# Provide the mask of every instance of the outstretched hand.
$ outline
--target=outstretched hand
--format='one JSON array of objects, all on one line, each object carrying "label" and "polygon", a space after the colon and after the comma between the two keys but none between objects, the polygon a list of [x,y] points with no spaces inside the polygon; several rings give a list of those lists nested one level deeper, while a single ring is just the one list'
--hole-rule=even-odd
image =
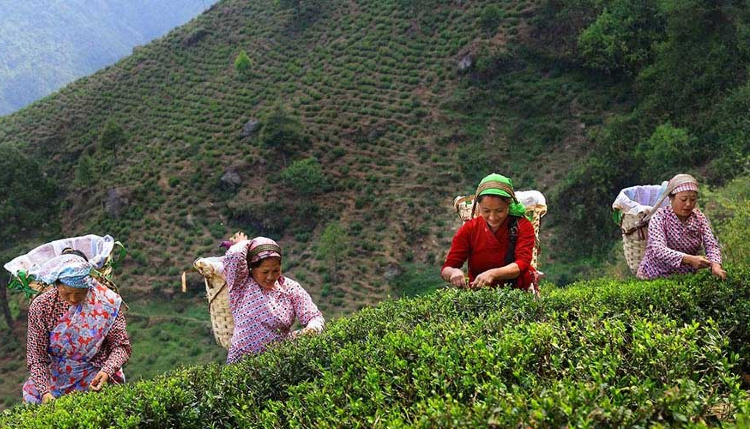
[{"label": "outstretched hand", "polygon": [[304,336],[311,336],[316,334],[318,332],[314,329],[309,327],[306,327],[301,329],[293,331],[291,334],[292,338],[296,339],[297,338]]},{"label": "outstretched hand", "polygon": [[109,377],[107,373],[103,371],[99,371],[92,381],[89,388],[93,391],[100,391],[108,381]]},{"label": "outstretched hand", "polygon": [[711,262],[706,258],[702,256],[692,255],[686,255],[682,258],[684,263],[691,266],[696,269],[700,269],[707,268],[711,267]]},{"label": "outstretched hand", "polygon": [[460,270],[455,270],[451,275],[449,280],[451,284],[452,285],[459,288],[463,288],[467,287],[467,284],[466,279],[464,273]]},{"label": "outstretched hand", "polygon": [[490,273],[490,269],[478,275],[474,280],[469,286],[472,289],[476,289],[491,286],[495,280],[494,276]]},{"label": "outstretched hand", "polygon": [[713,275],[723,280],[725,280],[727,276],[727,274],[720,264],[716,263],[712,263],[711,266],[711,271]]},{"label": "outstretched hand", "polygon": [[231,237],[229,241],[233,244],[235,244],[241,241],[248,240],[248,238],[246,234],[240,231],[238,231]]}]

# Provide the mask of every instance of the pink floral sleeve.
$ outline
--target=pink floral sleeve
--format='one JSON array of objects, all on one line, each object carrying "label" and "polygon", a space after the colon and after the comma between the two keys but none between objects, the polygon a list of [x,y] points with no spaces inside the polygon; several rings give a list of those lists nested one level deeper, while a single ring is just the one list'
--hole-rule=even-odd
[{"label": "pink floral sleeve", "polygon": [[49,346],[49,333],[44,325],[44,320],[42,312],[45,303],[50,304],[46,296],[37,298],[32,304],[29,309],[27,339],[27,368],[30,372],[30,376],[39,392],[42,396],[51,391],[50,385],[51,375],[49,368],[50,360],[49,355],[47,350]]},{"label": "pink floral sleeve", "polygon": [[709,222],[706,216],[702,213],[698,211],[699,215],[700,225],[702,236],[703,245],[705,250],[706,256],[711,262],[721,264],[722,262],[720,246],[713,233]]},{"label": "pink floral sleeve", "polygon": [[308,325],[313,319],[320,318],[322,323],[322,314],[312,300],[308,292],[301,287],[298,283],[287,278],[286,281],[289,282],[289,290],[292,296],[292,304],[296,315],[302,325]]},{"label": "pink floral sleeve", "polygon": [[233,290],[241,288],[246,285],[246,281],[249,276],[249,270],[246,259],[247,251],[252,241],[244,240],[232,245],[225,255],[224,260],[224,275],[231,295]]}]

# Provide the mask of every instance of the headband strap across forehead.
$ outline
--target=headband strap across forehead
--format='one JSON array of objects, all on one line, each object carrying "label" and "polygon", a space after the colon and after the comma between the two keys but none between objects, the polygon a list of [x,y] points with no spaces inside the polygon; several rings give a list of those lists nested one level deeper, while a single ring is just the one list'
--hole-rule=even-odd
[{"label": "headband strap across forehead", "polygon": [[281,249],[279,245],[269,243],[267,244],[262,244],[255,247],[250,250],[248,254],[247,258],[251,260],[256,256],[263,252],[274,252],[281,256]]},{"label": "headband strap across forehead", "polygon": [[512,188],[508,184],[498,181],[494,181],[490,180],[480,184],[477,189],[476,194],[478,197],[484,191],[488,189],[499,189],[504,191],[508,193],[511,198],[515,201],[517,201],[515,194]]}]

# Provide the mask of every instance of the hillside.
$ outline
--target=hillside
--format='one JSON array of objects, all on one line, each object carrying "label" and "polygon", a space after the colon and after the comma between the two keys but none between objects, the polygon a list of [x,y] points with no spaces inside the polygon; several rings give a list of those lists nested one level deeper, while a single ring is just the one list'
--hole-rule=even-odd
[{"label": "hillside", "polygon": [[[625,277],[617,226],[611,222],[610,204],[621,187],[664,181],[677,172],[692,172],[702,181],[701,202],[716,228],[729,263],[747,267],[750,104],[748,33],[749,7],[741,2],[608,0],[550,1],[363,0],[319,2],[271,1],[222,0],[198,18],[111,66],[79,81],[15,114],[0,118],[0,171],[5,185],[0,191],[0,254],[6,261],[49,239],[85,233],[112,234],[131,251],[117,279],[133,313],[131,332],[140,348],[126,368],[134,379],[150,378],[189,356],[192,362],[222,361],[222,351],[211,340],[201,278],[188,270],[188,294],[179,294],[180,276],[198,256],[219,255],[218,242],[236,230],[278,238],[285,251],[284,271],[308,289],[328,320],[405,294],[414,295],[436,287],[438,270],[459,222],[450,207],[454,195],[469,193],[484,174],[494,170],[512,177],[517,189],[538,189],[548,197],[549,213],[542,226],[541,268],[556,285],[598,276]],[[6,361],[0,362],[0,393],[6,406],[18,402],[18,386],[26,375],[23,366],[24,303],[10,298],[16,335],[0,334]],[[333,247],[324,235],[345,246],[335,260],[324,254]]]},{"label": "hillside", "polygon": [[38,99],[50,94],[64,85],[113,63],[131,53],[133,47],[147,43],[177,26],[187,22],[211,5],[216,0],[144,1],[117,2],[105,0],[91,1],[72,0],[68,1],[31,0],[27,1],[0,4],[0,63],[0,116],[8,114]]},{"label": "hillside", "polygon": [[[748,8],[695,1],[692,9],[666,2],[663,10],[626,9],[627,0],[613,2],[624,17],[659,23],[647,40],[629,40],[631,28],[620,29],[599,2],[564,7],[555,2],[358,1],[306,2],[300,11],[290,2],[224,0],[193,21],[121,61],[0,122],[0,140],[35,158],[59,190],[59,215],[47,217],[47,236],[111,233],[132,249],[123,280],[133,290],[171,294],[195,257],[216,254],[218,241],[238,228],[280,239],[289,256],[285,268],[310,289],[326,311],[336,314],[376,303],[393,291],[391,282],[409,264],[437,269],[458,223],[449,206],[454,195],[470,191],[482,174],[495,169],[513,177],[518,189],[537,189],[548,195],[550,214],[544,229],[542,266],[554,262],[551,278],[571,280],[589,272],[611,247],[618,231],[609,221],[609,205],[621,186],[658,182],[686,169],[718,185],[747,169],[747,49],[739,42],[747,25]],[[689,30],[713,37],[699,42],[717,51],[718,69],[705,62],[693,63],[694,70],[712,70],[700,82],[672,80],[673,55]],[[340,224],[346,248],[336,268],[320,255],[318,241],[325,227]],[[641,55],[637,63],[606,57],[597,43],[615,43],[618,37]],[[703,102],[688,110],[689,98],[666,105],[668,94],[650,88],[668,84]],[[6,239],[6,247],[38,244],[44,237],[17,233]],[[586,46],[577,40],[595,29],[601,33]],[[273,134],[274,114],[290,127]],[[732,27],[711,27],[711,23],[731,16]],[[101,140],[108,123],[119,140]],[[236,65],[240,52],[247,52],[246,63]],[[461,72],[460,63],[467,58],[472,65]],[[264,126],[252,131],[253,119]],[[613,29],[597,27],[602,20]]]},{"label": "hillside", "polygon": [[447,288],[421,298],[385,302],[332,323],[321,336],[289,343],[231,366],[182,367],[154,380],[110,388],[101,394],[74,394],[56,400],[54,406],[20,407],[0,415],[0,425],[16,427],[184,427],[546,427],[746,427],[750,422],[750,271],[729,268],[729,279],[721,283],[707,274],[647,282],[614,282],[605,279],[574,284],[564,289],[546,288],[540,300],[518,291],[502,290],[464,291]]}]

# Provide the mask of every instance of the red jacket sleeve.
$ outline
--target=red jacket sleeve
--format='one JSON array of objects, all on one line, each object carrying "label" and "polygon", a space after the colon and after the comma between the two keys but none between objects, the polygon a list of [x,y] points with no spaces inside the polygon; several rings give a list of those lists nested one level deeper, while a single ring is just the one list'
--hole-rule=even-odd
[{"label": "red jacket sleeve", "polygon": [[447,267],[456,268],[461,268],[469,257],[470,253],[470,228],[471,222],[466,222],[456,233],[452,241],[451,247],[446,258],[445,262],[442,267],[440,272]]}]

